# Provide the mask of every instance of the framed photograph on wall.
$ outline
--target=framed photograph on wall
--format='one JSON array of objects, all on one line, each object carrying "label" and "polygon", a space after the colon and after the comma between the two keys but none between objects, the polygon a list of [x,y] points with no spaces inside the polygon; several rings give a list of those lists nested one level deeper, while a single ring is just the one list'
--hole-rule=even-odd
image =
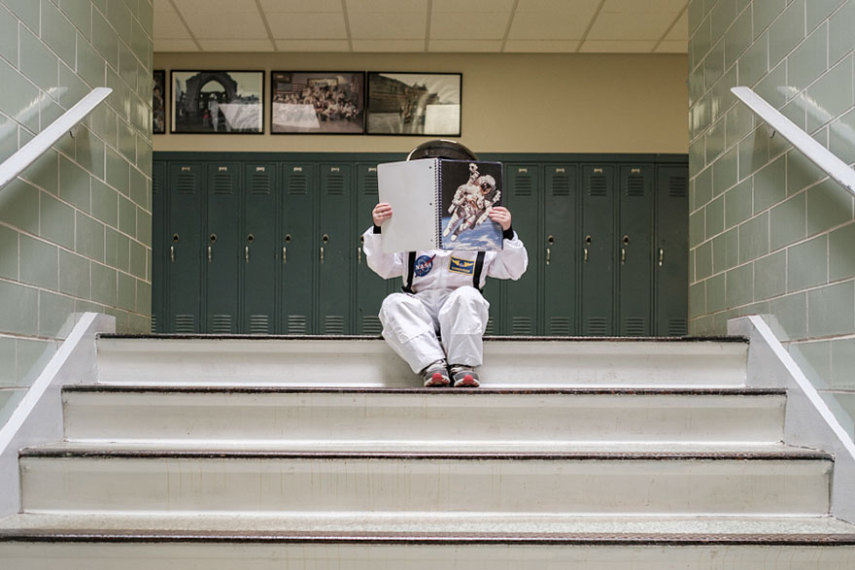
[{"label": "framed photograph on wall", "polygon": [[166,103],[165,74],[165,70],[153,70],[153,77],[152,106],[152,130],[153,134],[165,134],[166,130]]},{"label": "framed photograph on wall", "polygon": [[262,134],[264,130],[263,94],[264,90],[264,71],[224,71],[206,70],[186,71],[171,71],[171,133],[240,134]]},{"label": "framed photograph on wall", "polygon": [[462,73],[416,73],[368,72],[368,94],[366,132],[370,134],[461,136]]},{"label": "framed photograph on wall", "polygon": [[364,134],[365,78],[364,72],[329,72],[271,71],[271,134]]}]

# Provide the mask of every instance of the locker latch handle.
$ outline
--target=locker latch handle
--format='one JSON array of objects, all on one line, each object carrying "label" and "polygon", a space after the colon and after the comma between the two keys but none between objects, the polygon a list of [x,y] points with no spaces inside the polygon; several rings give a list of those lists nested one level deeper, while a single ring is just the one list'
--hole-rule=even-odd
[{"label": "locker latch handle", "polygon": [[176,233],[172,236],[173,245],[170,246],[170,259],[171,263],[175,263],[175,249],[174,244],[179,242],[179,235],[180,234]]},{"label": "locker latch handle", "polygon": [[364,236],[360,236],[360,246],[357,247],[357,253],[358,265],[361,265],[362,261],[362,255],[361,257],[362,249],[362,244],[364,244]]},{"label": "locker latch handle", "polygon": [[660,267],[663,266],[664,258],[664,249],[660,247],[659,251],[658,264]]},{"label": "locker latch handle", "polygon": [[321,237],[322,244],[320,248],[320,263],[324,263],[324,244],[328,243],[329,239],[329,238],[328,234],[323,234],[322,239]]},{"label": "locker latch handle", "polygon": [[584,254],[583,259],[584,263],[587,263],[589,259],[589,247],[592,243],[592,239],[591,235],[586,235],[584,242],[585,240]]},{"label": "locker latch handle", "polygon": [[546,258],[545,263],[546,265],[550,265],[551,252],[551,247],[554,243],[554,236],[550,234],[547,238],[547,242],[549,247],[546,248]]},{"label": "locker latch handle", "polygon": [[212,247],[215,242],[216,242],[217,238],[216,234],[212,233],[209,238],[210,242],[208,246],[207,247],[207,258],[209,265],[212,261]]},{"label": "locker latch handle", "polygon": [[622,243],[623,241],[623,246],[621,249],[621,264],[624,264],[626,260],[626,247],[630,242],[628,235],[624,235],[623,238]]},{"label": "locker latch handle", "polygon": [[[287,261],[287,245],[282,247],[282,261],[284,265]],[[291,236],[290,234],[286,234],[284,239],[286,244],[290,244],[291,240]]]},{"label": "locker latch handle", "polygon": [[[250,262],[250,249],[249,245],[245,245],[245,262],[248,263]],[[254,241],[254,236],[253,234],[249,234],[247,238],[247,243],[251,245]]]}]

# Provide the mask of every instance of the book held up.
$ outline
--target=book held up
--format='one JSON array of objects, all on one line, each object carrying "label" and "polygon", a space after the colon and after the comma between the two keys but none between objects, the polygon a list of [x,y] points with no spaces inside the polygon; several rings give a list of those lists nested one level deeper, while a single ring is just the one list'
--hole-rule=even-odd
[{"label": "book held up", "polygon": [[488,218],[491,208],[501,205],[502,187],[502,164],[498,162],[456,160],[436,158],[378,164],[377,168],[379,201],[390,203],[394,214],[382,224],[383,249],[386,253],[440,249],[452,249],[472,251],[502,250],[502,227]]}]

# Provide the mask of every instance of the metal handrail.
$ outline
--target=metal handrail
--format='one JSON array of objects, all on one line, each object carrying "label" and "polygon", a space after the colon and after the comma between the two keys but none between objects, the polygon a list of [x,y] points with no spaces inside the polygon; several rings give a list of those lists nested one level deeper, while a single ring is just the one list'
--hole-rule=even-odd
[{"label": "metal handrail", "polygon": [[855,170],[814,139],[806,132],[777,110],[750,88],[741,86],[731,88],[731,92],[768,124],[828,175],[855,195]]},{"label": "metal handrail", "polygon": [[58,118],[10,157],[0,165],[0,190],[4,187],[37,159],[62,137],[67,132],[80,122],[112,92],[111,88],[99,87],[94,89]]}]

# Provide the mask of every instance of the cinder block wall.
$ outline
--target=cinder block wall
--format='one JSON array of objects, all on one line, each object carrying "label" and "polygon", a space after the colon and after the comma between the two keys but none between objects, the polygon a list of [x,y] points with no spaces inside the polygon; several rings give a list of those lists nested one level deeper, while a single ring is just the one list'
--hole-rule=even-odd
[{"label": "cinder block wall", "polygon": [[0,425],[64,335],[63,325],[74,312],[95,311],[116,316],[119,331],[148,332],[150,319],[151,145],[150,127],[153,9],[151,0],[0,0],[0,161],[4,160],[95,87],[107,86],[115,90],[108,100],[70,135],[64,139],[13,182],[0,190]]},{"label": "cinder block wall", "polygon": [[691,0],[689,4],[689,62],[691,199],[690,230],[690,329],[693,334],[723,334],[729,317],[747,314],[769,314],[778,334],[852,434],[855,399],[855,219],[852,194],[829,179],[779,136],[771,136],[771,130],[729,92],[732,86],[747,85],[845,161],[855,162],[855,33],[855,1],[846,0]]}]

